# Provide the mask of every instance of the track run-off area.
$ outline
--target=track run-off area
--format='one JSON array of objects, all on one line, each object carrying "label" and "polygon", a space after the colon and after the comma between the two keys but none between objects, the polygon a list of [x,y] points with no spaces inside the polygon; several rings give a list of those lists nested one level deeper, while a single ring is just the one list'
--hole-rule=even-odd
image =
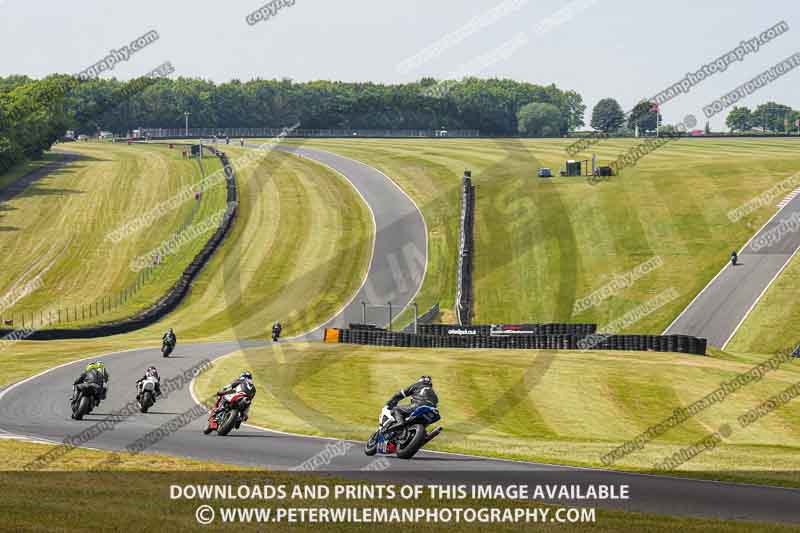
[{"label": "track run-off area", "polygon": [[[601,502],[601,505],[627,510],[663,514],[768,521],[800,522],[800,490],[620,472],[494,459],[424,450],[412,462],[388,457],[388,467],[379,473],[362,471],[373,462],[357,442],[341,445],[342,452],[321,469],[349,478],[398,482],[531,484],[535,482],[629,484],[631,500]],[[163,360],[158,349],[139,349],[102,355],[112,377],[109,398],[81,424],[71,420],[68,400],[73,379],[85,363],[77,360],[16,383],[0,392],[0,430],[9,434],[58,444],[121,408],[134,397],[133,377],[141,375],[149,364],[157,364],[165,381],[206,360],[213,360],[244,348],[264,345],[262,341],[233,341],[196,344],[179,344],[172,357]],[[296,339],[319,339],[322,328],[361,320],[361,301],[391,301],[400,310],[412,302],[425,276],[425,262],[406,261],[406,257],[427,257],[427,228],[418,207],[388,176],[362,163],[318,149],[279,147],[322,164],[343,175],[359,193],[373,213],[376,237],[367,276],[357,294],[331,320]],[[292,469],[326,449],[331,443],[330,439],[289,434],[247,425],[225,438],[201,435],[205,417],[199,417],[165,438],[150,444],[146,451],[232,464],[256,466],[280,470]],[[191,386],[186,385],[158,402],[150,413],[131,416],[83,445],[99,449],[121,451],[148,433],[197,405]],[[753,262],[744,252],[740,269]]]}]

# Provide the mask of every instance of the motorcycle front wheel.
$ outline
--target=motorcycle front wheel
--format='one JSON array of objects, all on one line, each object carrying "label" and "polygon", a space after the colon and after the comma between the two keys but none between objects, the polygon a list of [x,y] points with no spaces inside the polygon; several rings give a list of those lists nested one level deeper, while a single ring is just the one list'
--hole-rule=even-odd
[{"label": "motorcycle front wheel", "polygon": [[152,400],[152,392],[146,391],[142,394],[142,398],[140,402],[140,411],[146,414],[150,406],[154,403]]},{"label": "motorcycle front wheel", "polygon": [[74,417],[77,420],[82,420],[83,416],[90,411],[90,403],[94,400],[84,395],[80,398],[77,409],[75,410]]},{"label": "motorcycle front wheel", "polygon": [[370,456],[374,456],[377,452],[377,446],[378,432],[375,432],[368,440],[365,445],[364,450],[365,455]]},{"label": "motorcycle front wheel", "polygon": [[217,434],[221,436],[227,435],[233,428],[238,418],[238,412],[234,410],[230,410],[225,416],[222,423],[219,426],[217,430]]}]

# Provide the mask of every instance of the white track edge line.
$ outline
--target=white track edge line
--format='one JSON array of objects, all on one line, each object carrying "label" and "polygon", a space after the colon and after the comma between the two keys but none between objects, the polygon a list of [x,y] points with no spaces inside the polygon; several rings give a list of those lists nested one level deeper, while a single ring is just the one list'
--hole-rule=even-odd
[{"label": "white track edge line", "polygon": [[[662,335],[666,335],[668,330],[690,309],[695,302],[713,283],[730,265],[729,260],[723,267],[703,288],[670,324],[662,333]],[[759,235],[764,228],[786,208],[786,206],[781,208],[768,219],[757,232],[755,232],[741,248],[739,254],[747,248],[751,241]]]},{"label": "white track edge line", "polygon": [[413,302],[421,290],[427,275],[429,255],[429,232],[426,220],[419,206],[413,198],[397,183],[389,176],[384,173],[380,170],[361,161],[344,156],[334,152],[312,147],[307,148],[325,153],[348,160],[366,167],[377,172],[383,176],[401,192],[414,206],[419,214],[423,224],[425,240],[425,259],[423,273],[416,291],[413,296],[405,306],[398,313],[397,317],[404,312]]},{"label": "white track edge line", "polygon": [[349,300],[337,311],[330,317],[324,320],[320,323],[302,332],[291,337],[286,337],[285,341],[293,341],[312,334],[330,321],[335,319],[345,311],[353,302],[359,293],[366,285],[368,281],[370,271],[374,263],[377,240],[378,229],[373,208],[365,198],[361,192],[349,178],[343,173],[321,161],[285,150],[281,151],[302,159],[307,159],[332,171],[341,176],[359,196],[367,207],[370,213],[373,229],[371,253],[367,268],[361,284],[354,292]]},{"label": "white track edge line", "polygon": [[799,245],[792,254],[787,259],[778,271],[764,288],[758,296],[752,303],[746,312],[729,336],[722,345],[721,349],[724,351],[727,345],[733,338],[742,325],[768,290],[788,266],[800,249]]}]

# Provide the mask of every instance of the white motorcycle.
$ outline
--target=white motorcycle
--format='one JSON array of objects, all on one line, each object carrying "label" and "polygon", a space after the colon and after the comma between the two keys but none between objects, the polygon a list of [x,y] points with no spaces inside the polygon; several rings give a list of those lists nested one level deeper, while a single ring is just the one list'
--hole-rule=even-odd
[{"label": "white motorcycle", "polygon": [[148,410],[155,402],[156,395],[155,395],[157,380],[154,376],[149,376],[140,382],[138,388],[138,404],[142,413],[146,413]]}]

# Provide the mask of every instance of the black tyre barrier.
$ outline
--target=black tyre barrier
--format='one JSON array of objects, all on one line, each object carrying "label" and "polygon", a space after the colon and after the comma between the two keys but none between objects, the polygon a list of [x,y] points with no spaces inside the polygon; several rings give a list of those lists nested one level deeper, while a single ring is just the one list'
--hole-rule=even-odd
[{"label": "black tyre barrier", "polygon": [[467,325],[471,324],[473,301],[473,266],[475,190],[471,180],[471,174],[470,170],[466,170],[463,179],[462,202],[459,253],[457,275],[456,313],[460,325]]},{"label": "black tyre barrier", "polygon": [[571,335],[584,336],[596,333],[597,329],[597,324],[548,323],[540,324],[519,324],[511,325],[505,324],[496,326],[494,332],[492,331],[493,325],[476,325],[464,326],[445,324],[425,324],[418,327],[418,334],[443,336],[458,335],[475,335],[479,336],[502,335],[514,336],[525,335]]},{"label": "black tyre barrier", "polygon": [[589,350],[610,350],[672,352],[705,355],[707,346],[707,339],[681,335],[658,336],[654,335],[613,335],[595,334],[586,336],[570,334],[490,336],[486,335],[430,335],[388,331],[384,329],[359,327],[355,329],[340,329],[338,338],[340,343],[367,345],[401,347],[446,348],[542,349]]},{"label": "black tyre barrier", "polygon": [[226,178],[227,200],[228,212],[215,232],[187,267],[173,286],[156,302],[146,309],[131,317],[99,325],[80,328],[48,329],[0,329],[0,336],[10,340],[46,340],[88,338],[107,336],[130,332],[146,327],[158,321],[177,308],[190,289],[191,284],[216,251],[228,234],[238,211],[238,193],[234,172],[225,153],[209,146],[204,146],[221,160]]}]

